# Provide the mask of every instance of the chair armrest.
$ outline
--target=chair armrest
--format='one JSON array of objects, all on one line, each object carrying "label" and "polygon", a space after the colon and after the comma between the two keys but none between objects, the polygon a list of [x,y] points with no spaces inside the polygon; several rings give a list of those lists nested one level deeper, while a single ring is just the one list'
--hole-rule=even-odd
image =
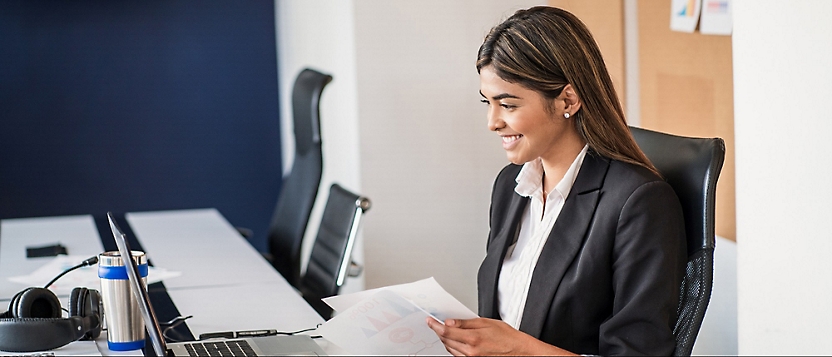
[{"label": "chair armrest", "polygon": [[362,272],[364,267],[360,265],[354,261],[351,261],[349,266],[348,269],[347,275],[350,277],[355,277],[359,276]]}]

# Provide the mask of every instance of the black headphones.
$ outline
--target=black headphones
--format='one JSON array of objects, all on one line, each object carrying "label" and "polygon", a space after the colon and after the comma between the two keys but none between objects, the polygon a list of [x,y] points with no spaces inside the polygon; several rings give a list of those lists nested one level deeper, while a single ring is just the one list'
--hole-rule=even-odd
[{"label": "black headphones", "polygon": [[101,331],[101,319],[100,308],[101,298],[98,291],[81,287],[72,290],[69,302],[69,318],[62,318],[61,302],[51,290],[43,288],[32,287],[17,293],[11,300],[8,311],[0,315],[0,350],[10,352],[29,352],[49,350],[57,348],[80,339],[94,339],[98,337]]}]

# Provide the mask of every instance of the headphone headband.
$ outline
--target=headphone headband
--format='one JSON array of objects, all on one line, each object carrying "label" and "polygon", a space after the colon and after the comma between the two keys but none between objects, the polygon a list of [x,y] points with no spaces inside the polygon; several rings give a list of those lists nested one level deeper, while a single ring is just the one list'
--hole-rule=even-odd
[{"label": "headphone headband", "polygon": [[[82,317],[77,316],[66,318],[0,318],[0,349],[9,352],[30,352],[54,349],[75,341],[83,337],[87,330],[86,326],[96,326],[99,318],[92,316]],[[33,339],[32,336],[39,336]]]}]

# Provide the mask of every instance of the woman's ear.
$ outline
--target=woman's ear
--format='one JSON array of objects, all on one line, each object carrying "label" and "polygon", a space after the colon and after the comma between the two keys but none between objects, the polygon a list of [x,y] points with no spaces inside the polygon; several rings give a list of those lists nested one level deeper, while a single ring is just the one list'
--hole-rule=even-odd
[{"label": "woman's ear", "polygon": [[562,91],[560,96],[564,102],[564,109],[565,113],[569,113],[570,116],[575,114],[581,107],[582,102],[581,99],[571,85],[572,84],[567,84]]}]

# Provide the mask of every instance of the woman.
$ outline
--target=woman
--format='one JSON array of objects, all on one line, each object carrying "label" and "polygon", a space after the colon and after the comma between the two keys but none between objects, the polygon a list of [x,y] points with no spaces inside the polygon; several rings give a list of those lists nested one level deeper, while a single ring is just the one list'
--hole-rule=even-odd
[{"label": "woman", "polygon": [[624,115],[600,53],[589,31],[574,15],[557,8],[539,7],[519,11],[489,32],[479,50],[477,66],[481,81],[480,91],[488,108],[488,128],[500,135],[510,163],[497,176],[492,194],[487,254],[478,273],[479,319],[445,321],[444,325],[428,318],[428,323],[453,355],[537,354],[668,355],[675,349],[673,330],[686,259],[683,220],[679,202],[671,187],[665,183],[634,141],[625,122]]}]

